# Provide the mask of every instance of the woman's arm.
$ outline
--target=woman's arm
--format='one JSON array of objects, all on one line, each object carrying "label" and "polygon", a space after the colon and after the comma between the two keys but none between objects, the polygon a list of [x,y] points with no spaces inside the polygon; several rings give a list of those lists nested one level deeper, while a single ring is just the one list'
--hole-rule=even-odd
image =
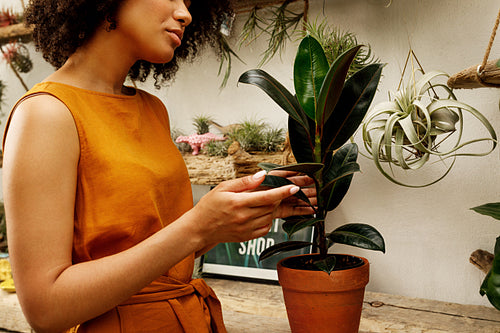
[{"label": "woman's arm", "polygon": [[128,250],[100,259],[73,265],[72,260],[73,222],[79,153],[79,142],[75,125],[70,113],[61,102],[47,95],[28,98],[19,105],[12,119],[5,145],[3,172],[4,197],[8,229],[9,248],[18,297],[29,322],[35,330],[42,332],[61,331],[102,314],[130,297],[184,258],[191,254],[218,242],[243,241],[265,235],[270,228],[280,202],[298,189],[292,186],[265,191],[249,192],[261,183],[264,177],[248,177],[222,183],[201,199],[198,205],[165,228]]}]

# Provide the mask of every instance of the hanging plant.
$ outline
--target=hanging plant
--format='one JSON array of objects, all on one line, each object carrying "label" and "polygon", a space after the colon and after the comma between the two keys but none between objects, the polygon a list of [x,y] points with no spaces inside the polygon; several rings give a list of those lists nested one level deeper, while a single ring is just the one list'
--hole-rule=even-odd
[{"label": "hanging plant", "polygon": [[16,14],[11,10],[13,9],[7,9],[3,8],[5,9],[0,10],[0,27],[4,27],[15,24],[20,23],[21,23],[21,15],[17,14]]},{"label": "hanging plant", "polygon": [[[434,83],[441,78],[449,78],[448,74],[438,71],[424,73],[421,65],[419,70],[412,69],[411,78],[405,85],[390,96],[390,101],[377,104],[367,116],[362,128],[363,139],[365,147],[373,159],[378,170],[387,178],[397,184],[410,187],[422,187],[432,185],[445,177],[449,173],[457,156],[485,156],[494,150],[497,144],[497,136],[491,124],[479,111],[464,102],[458,101],[451,88],[443,83]],[[382,163],[387,163],[390,169],[397,167],[406,170],[416,170],[422,168],[430,159],[432,155],[442,161],[451,158],[450,162],[441,176],[430,182],[418,185],[410,185],[396,179],[395,175],[388,172],[382,167]],[[468,113],[479,121],[487,131],[490,137],[474,139],[463,143],[464,113]],[[464,147],[483,141],[491,141],[492,145],[491,149],[483,152],[461,152]],[[418,61],[411,50],[406,61],[412,56]],[[423,74],[417,79],[419,73]]]},{"label": "hanging plant", "polygon": [[260,8],[256,6],[251,11],[244,25],[239,37],[239,47],[250,44],[262,36],[268,37],[266,50],[263,52],[262,57],[258,66],[261,67],[277,54],[281,54],[281,52],[285,46],[287,41],[290,40],[293,34],[297,29],[298,24],[300,23],[307,13],[307,1],[305,1],[305,7],[303,12],[295,13],[288,8],[289,5],[297,0],[285,0],[280,6],[272,8],[270,12],[270,18],[267,19],[259,15]]},{"label": "hanging plant", "polygon": [[[315,21],[304,22],[304,30],[301,32],[302,38],[309,34],[319,42],[324,49],[327,60],[330,65],[344,52],[358,45],[360,45],[355,34],[347,31],[343,31],[339,28],[328,25],[327,21],[325,19],[319,24],[316,19]],[[347,78],[367,65],[380,62],[380,59],[374,57],[370,45],[363,45],[359,50],[349,68]]]},{"label": "hanging plant", "polygon": [[33,67],[33,65],[29,55],[29,52],[25,45],[17,43],[18,42],[14,41],[6,45],[4,50],[2,50],[4,59],[15,68],[16,71],[20,73],[28,73]]}]

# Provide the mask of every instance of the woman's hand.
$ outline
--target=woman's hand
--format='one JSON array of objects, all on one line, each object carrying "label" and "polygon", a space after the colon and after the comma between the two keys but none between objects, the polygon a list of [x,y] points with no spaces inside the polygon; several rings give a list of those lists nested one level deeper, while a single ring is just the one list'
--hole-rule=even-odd
[{"label": "woman's hand", "polygon": [[265,172],[260,172],[254,175],[224,182],[220,184],[203,197],[193,209],[188,213],[195,224],[193,234],[203,240],[203,247],[222,242],[240,242],[264,236],[271,228],[273,220],[281,214],[291,212],[290,208],[284,209],[280,207],[281,203],[299,190],[298,186],[290,185],[271,189],[254,191],[264,181]]},{"label": "woman's hand", "polygon": [[[296,172],[274,170],[269,173],[270,175],[282,177],[286,178],[301,188],[302,192],[307,196],[312,206],[315,207],[317,204],[316,190],[314,186],[314,181],[310,176],[300,175]],[[275,213],[276,218],[285,218],[290,216],[303,215],[311,215],[315,213],[314,209],[305,202],[294,196],[290,196],[282,201]]]}]

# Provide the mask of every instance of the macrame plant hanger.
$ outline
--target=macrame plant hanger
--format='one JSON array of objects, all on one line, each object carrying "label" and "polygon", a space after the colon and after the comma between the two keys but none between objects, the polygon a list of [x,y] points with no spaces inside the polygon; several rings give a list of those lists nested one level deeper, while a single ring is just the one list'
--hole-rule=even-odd
[{"label": "macrame plant hanger", "polygon": [[493,87],[500,88],[500,59],[488,61],[491,50],[500,21],[500,10],[499,10],[495,24],[483,59],[482,63],[476,66],[471,67],[461,71],[450,77],[447,83],[450,88],[469,88],[467,89],[486,87]]}]

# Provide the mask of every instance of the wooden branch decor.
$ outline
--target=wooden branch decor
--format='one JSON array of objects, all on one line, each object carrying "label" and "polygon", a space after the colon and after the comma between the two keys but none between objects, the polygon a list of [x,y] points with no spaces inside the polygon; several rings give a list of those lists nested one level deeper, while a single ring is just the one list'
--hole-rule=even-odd
[{"label": "wooden branch decor", "polygon": [[460,88],[470,89],[484,87],[500,87],[500,68],[496,66],[497,60],[487,62],[482,71],[480,76],[478,73],[478,66],[473,66],[469,68],[463,70],[450,77],[448,80],[447,85],[451,88],[457,89]]},{"label": "wooden branch decor", "polygon": [[24,42],[31,40],[33,29],[30,27],[26,27],[24,23],[20,23],[2,27],[0,27],[0,44],[4,44],[10,42],[11,40],[15,40],[20,39]]},{"label": "wooden branch decor", "polygon": [[475,266],[486,274],[491,270],[492,265],[494,257],[494,255],[489,252],[484,250],[478,249],[471,254],[470,257],[469,261]]},{"label": "wooden branch decor", "polygon": [[447,84],[450,88],[465,88],[496,87],[500,88],[500,68],[498,67],[500,64],[500,59],[493,61],[488,61],[489,56],[500,20],[500,11],[499,11],[483,60],[481,64],[474,66],[468,68],[450,77]]}]

